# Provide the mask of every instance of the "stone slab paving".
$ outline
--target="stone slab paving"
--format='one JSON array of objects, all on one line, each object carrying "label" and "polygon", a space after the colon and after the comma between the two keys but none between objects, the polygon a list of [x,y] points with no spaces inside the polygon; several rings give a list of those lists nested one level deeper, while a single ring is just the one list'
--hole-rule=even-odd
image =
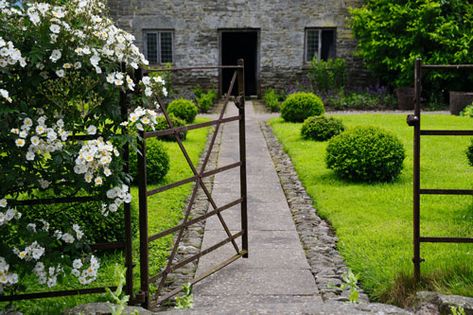
[{"label": "stone slab paving", "polygon": [[[222,310],[244,305],[251,307],[258,304],[264,305],[322,302],[298,237],[284,193],[281,187],[267,148],[265,140],[260,130],[252,105],[249,101],[246,106],[247,115],[247,173],[248,195],[249,247],[249,258],[239,260],[194,286],[194,311],[198,313],[201,308],[203,312],[209,308]],[[239,169],[215,175],[213,195],[218,206],[239,198]],[[232,123],[224,125],[220,149],[218,165],[222,166],[237,161],[239,157],[238,138],[238,123]],[[201,258],[198,265],[197,276],[203,273],[211,267],[235,254],[235,250],[230,243],[222,248]],[[207,220],[202,250],[224,239],[226,235],[217,217]],[[240,207],[236,206],[223,212],[223,216],[232,232],[239,231],[241,224]],[[226,115],[234,115],[238,111],[231,103]]]}]

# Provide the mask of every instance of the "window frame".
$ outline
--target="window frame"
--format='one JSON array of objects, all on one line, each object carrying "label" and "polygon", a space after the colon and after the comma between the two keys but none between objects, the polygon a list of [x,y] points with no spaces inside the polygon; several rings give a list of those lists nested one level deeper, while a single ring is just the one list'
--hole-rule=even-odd
[{"label": "window frame", "polygon": [[318,33],[318,43],[317,60],[319,61],[321,60],[322,50],[322,32],[325,31],[333,31],[333,35],[334,51],[333,58],[336,58],[337,54],[337,28],[335,27],[307,27],[306,29],[305,27],[304,48],[304,63],[307,64],[311,63],[312,59],[308,59],[308,50],[309,46],[308,44],[309,36],[309,32],[317,31]]},{"label": "window frame", "polygon": [[162,62],[162,57],[161,34],[164,33],[171,33],[171,64],[174,64],[175,60],[175,37],[174,33],[175,33],[174,29],[143,29],[143,49],[145,57],[148,59],[148,34],[156,34],[157,63],[149,63],[152,65],[164,65],[170,62]]}]

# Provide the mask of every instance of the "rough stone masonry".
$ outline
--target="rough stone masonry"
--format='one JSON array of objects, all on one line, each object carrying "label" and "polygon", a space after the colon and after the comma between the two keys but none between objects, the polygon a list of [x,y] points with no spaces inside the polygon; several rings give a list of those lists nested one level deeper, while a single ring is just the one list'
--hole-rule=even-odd
[{"label": "rough stone masonry", "polygon": [[[226,1],[204,0],[109,0],[111,13],[119,26],[133,33],[136,37],[136,44],[145,51],[147,31],[172,31],[173,66],[186,67],[206,65],[219,65],[222,61],[222,32],[231,31],[253,31],[257,32],[256,63],[256,87],[258,95],[268,87],[289,90],[299,88],[301,84],[308,84],[305,74],[309,65],[307,61],[307,29],[330,29],[335,31],[335,56],[345,58],[347,62],[352,85],[365,81],[365,72],[361,71],[361,63],[353,57],[355,42],[348,24],[349,8],[360,4],[361,0],[232,0]],[[215,87],[221,78],[218,70],[178,79],[173,85],[186,84],[190,87],[199,84]]]}]

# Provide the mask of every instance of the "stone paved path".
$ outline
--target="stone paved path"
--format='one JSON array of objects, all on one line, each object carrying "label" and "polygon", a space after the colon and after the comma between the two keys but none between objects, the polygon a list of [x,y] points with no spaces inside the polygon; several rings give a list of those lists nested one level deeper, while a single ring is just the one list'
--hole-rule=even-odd
[{"label": "stone paved path", "polygon": [[[248,193],[249,251],[249,258],[239,260],[198,284],[194,288],[195,309],[203,307],[224,308],[235,306],[274,303],[297,303],[321,301],[317,288],[298,237],[284,193],[282,189],[251,103],[247,103],[247,171]],[[219,206],[239,198],[239,169],[233,171],[221,173],[215,177],[213,194]],[[219,157],[219,167],[238,161],[238,123],[232,123],[224,125]],[[197,274],[203,273],[210,267],[236,253],[230,243],[221,249],[202,258],[199,263]],[[220,223],[215,217],[207,221],[202,248],[206,248],[226,238]],[[232,231],[238,231],[241,223],[239,205],[224,212],[223,216]],[[227,115],[237,114],[237,110],[233,104],[229,104]]]}]

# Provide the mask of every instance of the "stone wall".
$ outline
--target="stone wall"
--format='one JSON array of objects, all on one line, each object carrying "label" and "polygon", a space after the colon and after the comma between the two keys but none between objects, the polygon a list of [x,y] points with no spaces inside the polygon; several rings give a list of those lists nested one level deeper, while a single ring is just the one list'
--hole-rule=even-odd
[{"label": "stone wall", "polygon": [[[305,29],[309,27],[333,27],[337,29],[337,56],[345,58],[352,73],[351,80],[357,86],[363,79],[363,71],[360,72],[360,63],[352,57],[355,44],[351,31],[347,25],[348,7],[360,5],[361,0],[291,0],[233,0],[225,1],[203,0],[109,0],[112,15],[116,20],[118,25],[132,32],[136,37],[138,46],[143,47],[143,29],[174,29],[174,61],[176,67],[186,67],[200,65],[216,65],[220,63],[220,29],[257,29],[259,33],[258,65],[260,88],[274,87],[287,89],[304,83],[308,64],[304,63]],[[218,72],[214,72],[210,84],[218,80]]]}]

